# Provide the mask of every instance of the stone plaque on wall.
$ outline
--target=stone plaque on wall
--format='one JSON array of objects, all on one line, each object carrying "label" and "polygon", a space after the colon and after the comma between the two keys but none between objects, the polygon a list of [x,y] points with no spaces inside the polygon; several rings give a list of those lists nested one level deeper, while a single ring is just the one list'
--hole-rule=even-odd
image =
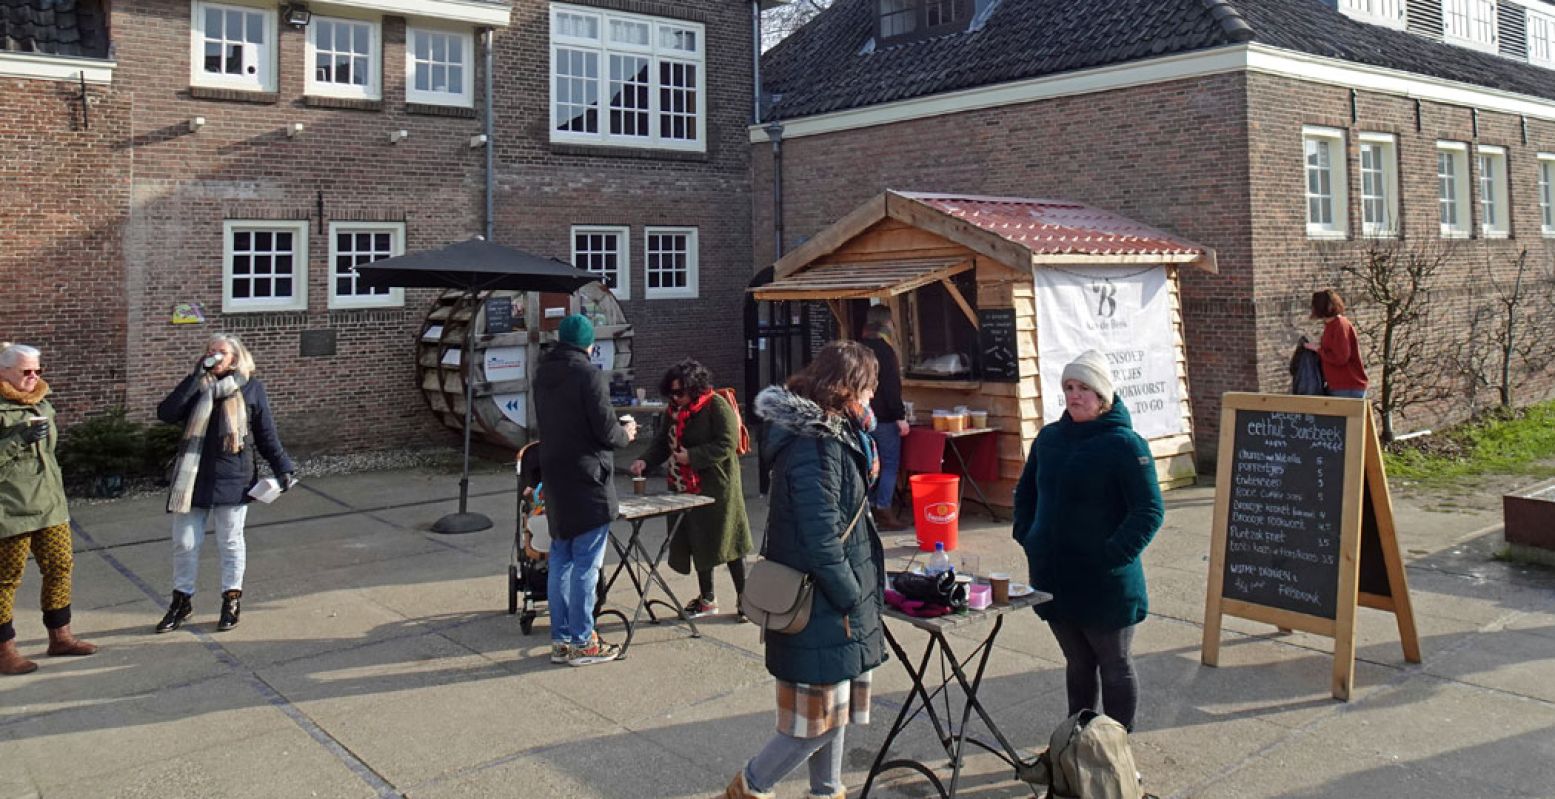
[{"label": "stone plaque on wall", "polygon": [[306,330],[301,332],[299,353],[300,357],[325,357],[337,355],[337,340],[336,329],[324,329],[322,330]]}]

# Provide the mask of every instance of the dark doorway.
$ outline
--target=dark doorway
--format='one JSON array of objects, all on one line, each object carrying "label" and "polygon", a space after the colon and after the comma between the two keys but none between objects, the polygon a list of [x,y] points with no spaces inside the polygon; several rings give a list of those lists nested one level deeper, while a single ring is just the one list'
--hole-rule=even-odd
[{"label": "dark doorway", "polygon": [[[759,301],[747,293],[745,301],[745,392],[748,421],[754,418],[752,404],[757,393],[767,386],[784,383],[789,376],[807,364],[812,356],[810,329],[811,306],[807,303],[794,301]],[[772,283],[773,268],[769,266],[756,274],[748,286],[754,288]],[[769,476],[763,467],[760,471],[760,489],[763,494],[767,492]]]}]

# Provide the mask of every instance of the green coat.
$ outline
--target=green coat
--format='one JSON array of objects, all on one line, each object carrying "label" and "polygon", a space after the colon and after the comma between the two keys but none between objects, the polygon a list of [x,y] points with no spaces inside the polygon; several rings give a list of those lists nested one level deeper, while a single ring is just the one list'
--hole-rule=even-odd
[{"label": "green coat", "polygon": [[[689,573],[693,564],[699,572],[745,557],[754,549],[744,501],[739,461],[736,451],[739,438],[739,419],[721,396],[714,396],[703,408],[688,419],[681,444],[688,452],[690,465],[700,478],[701,494],[716,499],[715,504],[688,510],[679,535],[671,543],[668,562],[678,573]],[[673,413],[666,413],[643,460],[651,467],[670,461],[669,435],[675,423]]]},{"label": "green coat", "polygon": [[1104,630],[1120,629],[1144,621],[1148,612],[1147,589],[1140,556],[1164,521],[1164,508],[1148,443],[1133,431],[1130,415],[1119,398],[1114,398],[1112,410],[1089,422],[1073,423],[1068,413],[1039,432],[1015,491],[1013,537],[1026,549],[1032,586],[1053,593],[1054,600],[1036,607],[1043,618]]},{"label": "green coat", "polygon": [[[69,514],[61,473],[55,454],[58,434],[53,422],[55,414],[51,404],[44,398],[35,405],[26,405],[0,397],[0,540],[68,522]],[[28,416],[43,415],[50,419],[50,435],[36,446],[23,442]]]}]

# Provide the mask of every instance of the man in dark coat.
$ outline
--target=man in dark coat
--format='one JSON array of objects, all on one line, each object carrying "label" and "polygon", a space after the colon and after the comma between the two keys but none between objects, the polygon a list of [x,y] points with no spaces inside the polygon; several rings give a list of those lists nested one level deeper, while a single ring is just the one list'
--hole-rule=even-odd
[{"label": "man in dark coat", "polygon": [[552,625],[552,662],[578,666],[610,661],[619,655],[619,647],[598,640],[593,621],[596,588],[608,538],[608,529],[619,509],[613,481],[615,450],[623,448],[635,438],[636,422],[618,423],[610,404],[607,375],[588,359],[595,332],[587,317],[573,314],[561,321],[558,345],[543,358],[534,378],[536,421],[543,444],[539,447],[546,512],[552,542],[548,558],[548,604]]}]

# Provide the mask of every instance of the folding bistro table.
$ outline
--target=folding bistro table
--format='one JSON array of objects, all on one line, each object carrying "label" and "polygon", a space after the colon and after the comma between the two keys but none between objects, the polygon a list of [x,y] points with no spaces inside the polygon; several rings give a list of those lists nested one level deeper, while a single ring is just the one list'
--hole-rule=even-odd
[{"label": "folding bistro table", "polygon": [[[1052,595],[1036,590],[1025,596],[1010,599],[1010,603],[933,618],[915,618],[889,606],[882,612],[887,621],[903,621],[929,634],[928,640],[916,666],[892,632],[892,623],[883,624],[886,640],[911,678],[912,686],[869,772],[861,796],[867,798],[875,778],[884,772],[906,768],[923,774],[942,798],[956,797],[965,744],[972,744],[995,755],[1015,769],[1015,776],[1029,785],[1041,774],[1034,760],[1023,759],[996,724],[978,696],[985,669],[1006,614],[1050,600]],[[937,738],[950,760],[951,776],[947,789],[932,766],[917,760],[887,758],[892,744],[911,722],[921,714],[927,715]],[[993,624],[984,638],[963,660],[954,652],[946,634],[949,630],[991,620]],[[971,736],[966,726],[975,710],[998,746]],[[952,683],[963,693],[958,724],[953,724]],[[928,671],[937,652],[941,664],[938,680]],[[969,679],[965,669],[976,659],[974,675]]]},{"label": "folding bistro table", "polygon": [[[621,657],[625,657],[645,609],[651,622],[660,622],[651,605],[658,604],[669,608],[689,625],[692,637],[701,637],[697,627],[660,573],[659,568],[688,511],[693,508],[713,504],[714,498],[693,494],[664,493],[645,496],[632,495],[620,499],[618,518],[629,522],[630,533],[624,542],[611,527],[610,542],[619,559],[609,578],[599,584],[595,618],[608,615],[620,618],[626,628],[626,637],[621,646]],[[637,595],[637,601],[630,619],[623,610],[605,608],[609,592],[623,573],[628,577]],[[667,534],[655,553],[651,553],[642,540],[642,531],[645,521],[661,517],[666,518]],[[668,597],[669,601],[649,597],[649,592],[655,585]]]}]

